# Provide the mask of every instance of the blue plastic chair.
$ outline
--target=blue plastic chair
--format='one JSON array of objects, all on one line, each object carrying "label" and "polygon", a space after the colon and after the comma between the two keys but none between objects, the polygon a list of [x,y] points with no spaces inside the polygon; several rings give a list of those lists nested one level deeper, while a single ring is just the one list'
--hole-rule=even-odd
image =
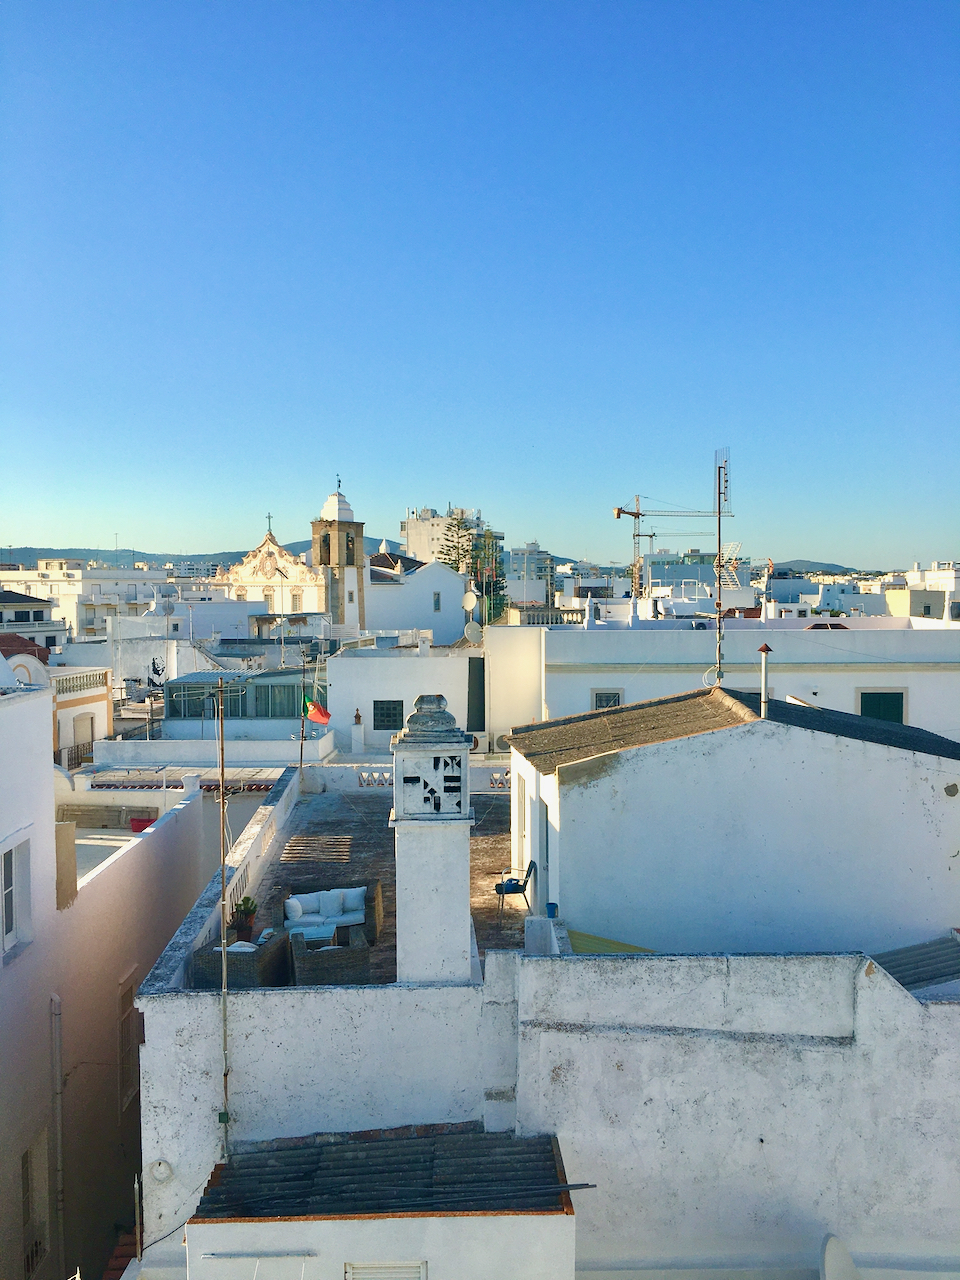
[{"label": "blue plastic chair", "polygon": [[511,868],[504,869],[501,873],[501,882],[495,885],[495,891],[498,896],[498,925],[502,927],[502,919],[506,895],[522,895],[529,911],[530,905],[527,895],[527,887],[535,867],[535,862],[531,860],[527,867],[522,881],[510,874]]}]

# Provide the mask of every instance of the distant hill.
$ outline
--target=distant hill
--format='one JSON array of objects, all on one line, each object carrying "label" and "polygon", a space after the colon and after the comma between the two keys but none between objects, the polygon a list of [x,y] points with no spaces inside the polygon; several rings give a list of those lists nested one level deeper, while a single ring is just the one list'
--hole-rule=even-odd
[{"label": "distant hill", "polygon": [[785,570],[804,574],[815,573],[838,574],[859,572],[859,570],[838,564],[800,559],[775,563],[774,570]]},{"label": "distant hill", "polygon": [[[239,563],[252,548],[230,551],[175,553],[158,553],[127,548],[113,549],[82,547],[59,548],[49,547],[18,547],[0,546],[0,562],[20,564],[27,569],[36,569],[39,559],[64,559],[97,560],[109,566],[131,567],[134,562],[145,562],[152,568],[160,568],[167,563],[197,562],[230,565]],[[311,541],[307,539],[283,545],[291,554],[298,555],[310,549]],[[379,551],[381,539],[371,536],[364,536],[364,550],[367,555]],[[401,548],[399,542],[387,540],[389,551],[396,552]]]}]

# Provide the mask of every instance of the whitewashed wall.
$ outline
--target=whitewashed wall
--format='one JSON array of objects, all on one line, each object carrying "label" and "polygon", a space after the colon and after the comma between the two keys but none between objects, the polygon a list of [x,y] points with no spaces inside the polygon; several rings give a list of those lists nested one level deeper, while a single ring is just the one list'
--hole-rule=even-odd
[{"label": "whitewashed wall", "polygon": [[252,1280],[259,1255],[279,1254],[295,1246],[315,1256],[269,1260],[275,1280],[343,1280],[346,1263],[378,1263],[426,1261],[430,1280],[573,1280],[575,1268],[575,1217],[558,1212],[546,1214],[491,1214],[409,1217],[390,1216],[364,1220],[301,1220],[292,1230],[289,1222],[229,1223],[195,1223],[186,1227],[187,1259],[192,1280]]},{"label": "whitewashed wall", "polygon": [[[591,711],[591,689],[622,689],[624,703],[666,696],[700,687],[703,675],[715,661],[715,632],[668,629],[650,624],[636,630],[502,627],[486,629],[488,705],[487,727],[492,736],[508,732],[513,725]],[[759,691],[760,675],[758,648],[765,641],[771,645],[770,681],[779,699],[791,695],[837,710],[858,714],[859,690],[905,690],[905,721],[960,741],[960,650],[955,629],[851,627],[848,631],[813,632],[799,628],[770,630],[731,625],[724,640],[726,683],[731,688]]]},{"label": "whitewashed wall", "polygon": [[960,780],[959,762],[757,720],[744,726],[614,753],[559,768],[559,834],[554,838],[553,883],[562,916],[571,928],[660,951],[813,951],[886,950],[943,936],[960,918],[960,797],[948,797],[943,788]]},{"label": "whitewashed wall", "polygon": [[388,752],[392,732],[373,730],[373,700],[403,700],[405,718],[414,711],[416,698],[422,694],[440,693],[447,699],[448,711],[453,714],[460,729],[466,726],[468,682],[468,655],[465,651],[432,650],[422,655],[415,651],[365,648],[342,651],[328,660],[328,708],[331,714],[330,728],[335,731],[341,750],[350,751],[355,711],[359,708],[363,721],[365,747]]},{"label": "whitewashed wall", "polygon": [[515,627],[485,627],[484,642],[486,697],[486,723],[492,751],[498,737],[510,732],[511,728],[543,719],[544,713],[542,693],[543,647],[547,633],[541,628],[519,626]]},{"label": "whitewashed wall", "polygon": [[[103,767],[141,766],[160,768],[166,765],[208,767],[217,765],[219,744],[209,736],[205,739],[176,739],[165,737],[159,740],[105,740],[94,743],[94,764]],[[296,738],[233,739],[225,736],[225,760],[228,767],[260,766],[273,767],[298,763],[300,756],[299,721],[296,721]],[[303,763],[319,763],[335,750],[333,735],[321,731],[321,737],[307,739],[303,745]],[[215,722],[206,722],[209,734],[215,731]],[[286,721],[266,721],[267,724],[294,724]]]},{"label": "whitewashed wall", "polygon": [[182,802],[85,877],[71,906],[57,911],[53,768],[49,757],[50,695],[46,692],[0,700],[0,841],[29,839],[31,856],[32,942],[0,968],[0,1180],[0,1270],[7,1275],[22,1274],[20,1231],[20,1156],[46,1124],[50,1147],[49,1255],[37,1274],[52,1277],[58,1272],[54,1207],[54,1135],[50,997],[60,995],[62,1014],[66,1257],[87,1267],[102,1264],[113,1243],[113,1223],[131,1212],[138,1118],[136,1102],[121,1110],[118,1073],[119,995],[124,986],[135,985],[146,974],[213,870],[202,854],[200,799]]},{"label": "whitewashed wall", "polygon": [[[286,988],[231,992],[228,999],[231,1137],[235,1140],[263,1140],[321,1132],[340,1132],[423,1123],[457,1122],[480,1119],[483,1113],[479,1031],[482,995],[480,987],[384,987]],[[182,992],[170,995],[139,995],[138,1004],[145,1014],[146,1040],[141,1052],[142,1142],[144,1164],[163,1159],[173,1165],[174,1177],[164,1185],[145,1180],[146,1239],[149,1244],[186,1219],[197,1203],[221,1150],[221,1032],[219,992]]]},{"label": "whitewashed wall", "polygon": [[960,1269],[960,1133],[954,1120],[960,1097],[960,1004],[919,1004],[873,963],[856,956],[818,957],[623,957],[519,960],[518,1126],[523,1133],[556,1132],[570,1180],[597,1182],[597,1191],[576,1193],[578,1270],[815,1267],[825,1232],[837,1233],[868,1266]]},{"label": "whitewashed wall", "polygon": [[[463,576],[438,561],[403,576],[399,583],[379,583],[367,581],[365,588],[366,628],[373,631],[386,631],[398,629],[429,629],[433,631],[434,642],[439,645],[452,644],[462,636],[465,616],[461,605],[465,584]],[[440,592],[440,611],[434,609],[434,592]]]}]

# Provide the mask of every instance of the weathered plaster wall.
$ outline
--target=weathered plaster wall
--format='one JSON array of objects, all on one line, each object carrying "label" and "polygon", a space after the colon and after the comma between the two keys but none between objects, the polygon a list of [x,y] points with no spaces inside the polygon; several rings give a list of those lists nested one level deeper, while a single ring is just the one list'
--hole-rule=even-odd
[{"label": "weathered plaster wall", "polygon": [[[232,992],[228,998],[231,1138],[238,1140],[262,1140],[320,1132],[342,1132],[417,1123],[461,1122],[483,1117],[483,1093],[480,1064],[480,1022],[482,989],[478,987],[282,988]],[[141,1051],[141,1107],[144,1163],[165,1159],[174,1167],[174,1177],[162,1185],[145,1178],[146,1240],[152,1242],[189,1217],[221,1152],[222,1060],[219,992],[191,992],[153,996],[141,994],[137,1003],[145,1013],[146,1041]]]},{"label": "weathered plaster wall", "polygon": [[[253,1280],[258,1255],[300,1249],[314,1256],[263,1259],[257,1272],[274,1280],[343,1280],[346,1264],[426,1260],[430,1280],[574,1280],[575,1218],[568,1214],[497,1214],[438,1217],[300,1221],[296,1223],[191,1224],[186,1231],[189,1272],[193,1280]],[[247,1258],[224,1258],[230,1254],[245,1253]]]},{"label": "weathered plaster wall", "polygon": [[944,787],[960,780],[960,763],[763,721],[617,753],[559,768],[559,856],[553,860],[561,914],[571,928],[662,951],[786,951],[885,950],[931,939],[947,932],[960,916],[960,798],[946,796]]},{"label": "weathered plaster wall", "polygon": [[829,1230],[878,1266],[917,1266],[917,1259],[954,1259],[940,1269],[955,1270],[960,1263],[960,1132],[955,1121],[960,1073],[960,1004],[919,1004],[873,963],[854,957],[622,957],[519,960],[519,1021],[518,1126],[522,1133],[557,1132],[569,1180],[597,1182],[597,1191],[576,1193],[579,1268],[816,1267],[820,1240]]}]

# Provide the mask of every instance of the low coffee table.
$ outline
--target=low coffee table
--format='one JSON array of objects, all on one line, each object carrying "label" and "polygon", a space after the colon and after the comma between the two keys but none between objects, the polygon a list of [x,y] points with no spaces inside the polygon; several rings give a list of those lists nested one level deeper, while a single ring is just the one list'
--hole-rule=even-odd
[{"label": "low coffee table", "polygon": [[306,943],[321,943],[328,946],[334,942],[337,929],[334,924],[329,925],[316,925],[288,930],[291,934],[295,932],[302,934]]}]

